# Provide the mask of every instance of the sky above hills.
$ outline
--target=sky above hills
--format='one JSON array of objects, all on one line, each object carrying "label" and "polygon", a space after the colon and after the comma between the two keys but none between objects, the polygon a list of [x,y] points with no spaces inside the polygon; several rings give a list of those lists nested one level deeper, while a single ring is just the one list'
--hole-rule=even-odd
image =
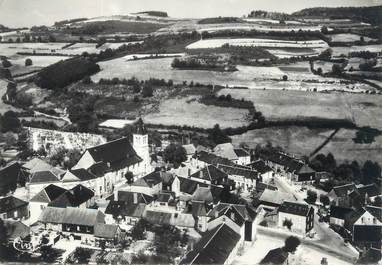
[{"label": "sky above hills", "polygon": [[252,10],[264,10],[290,13],[305,8],[320,6],[334,7],[341,6],[369,6],[381,4],[381,0],[0,0],[0,24],[11,27],[20,27],[38,25],[51,25],[56,21],[67,19],[82,17],[93,17],[111,15],[117,15],[148,10],[166,11],[172,17],[179,17],[195,18],[219,16],[241,16],[247,14]]}]

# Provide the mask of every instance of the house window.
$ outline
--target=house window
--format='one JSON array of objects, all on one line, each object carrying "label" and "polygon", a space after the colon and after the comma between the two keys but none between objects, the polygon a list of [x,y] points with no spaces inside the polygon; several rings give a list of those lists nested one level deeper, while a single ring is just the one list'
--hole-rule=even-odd
[{"label": "house window", "polygon": [[45,208],[45,206],[44,205],[40,205],[40,210],[44,210]]},{"label": "house window", "polygon": [[364,221],[364,217],[361,218],[361,222],[363,225]]},{"label": "house window", "polygon": [[14,217],[17,218],[18,216],[18,212],[16,210],[14,213]]},{"label": "house window", "polygon": [[78,225],[77,227],[77,231],[80,231],[80,227]]},{"label": "house window", "polygon": [[377,222],[376,218],[373,218],[373,224],[376,224]]}]

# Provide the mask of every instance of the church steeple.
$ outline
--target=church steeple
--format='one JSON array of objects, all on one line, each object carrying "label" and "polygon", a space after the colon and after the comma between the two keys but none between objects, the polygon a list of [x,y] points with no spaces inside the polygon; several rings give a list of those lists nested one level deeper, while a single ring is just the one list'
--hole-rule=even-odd
[{"label": "church steeple", "polygon": [[143,118],[139,118],[135,125],[135,129],[134,134],[145,135],[147,134],[147,131],[142,119]]}]

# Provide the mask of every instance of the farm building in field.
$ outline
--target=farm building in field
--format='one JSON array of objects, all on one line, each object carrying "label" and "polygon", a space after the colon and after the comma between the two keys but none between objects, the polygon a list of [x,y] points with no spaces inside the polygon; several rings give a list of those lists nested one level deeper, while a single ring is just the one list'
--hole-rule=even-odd
[{"label": "farm building in field", "polygon": [[291,221],[292,225],[290,230],[296,232],[303,234],[308,233],[314,226],[314,208],[308,205],[294,202],[289,202],[285,201],[278,209],[278,227],[284,227],[284,223],[286,220]]},{"label": "farm building in field", "polygon": [[219,169],[227,174],[229,179],[233,180],[235,183],[235,188],[238,189],[240,188],[242,191],[249,192],[255,188],[257,180],[258,180],[258,173],[255,171],[238,167],[223,165],[218,164],[217,167]]},{"label": "farm building in field", "polygon": [[233,260],[236,255],[238,249],[242,242],[240,234],[236,232],[227,224],[223,223],[216,227],[211,230],[206,231],[206,232],[200,240],[200,241],[196,243],[192,250],[186,254],[180,262],[180,264],[230,264]]},{"label": "farm building in field", "polygon": [[29,215],[28,202],[19,199],[13,196],[9,196],[1,198],[0,199],[0,218],[3,219],[13,218],[14,219],[24,219],[28,218]]}]

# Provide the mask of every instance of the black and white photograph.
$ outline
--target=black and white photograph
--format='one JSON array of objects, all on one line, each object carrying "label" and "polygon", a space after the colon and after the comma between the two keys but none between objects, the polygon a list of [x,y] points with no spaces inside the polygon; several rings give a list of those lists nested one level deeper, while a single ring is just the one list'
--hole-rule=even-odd
[{"label": "black and white photograph", "polygon": [[382,265],[382,0],[38,0],[0,0],[0,264],[95,264],[115,265],[136,264],[207,265]]}]

